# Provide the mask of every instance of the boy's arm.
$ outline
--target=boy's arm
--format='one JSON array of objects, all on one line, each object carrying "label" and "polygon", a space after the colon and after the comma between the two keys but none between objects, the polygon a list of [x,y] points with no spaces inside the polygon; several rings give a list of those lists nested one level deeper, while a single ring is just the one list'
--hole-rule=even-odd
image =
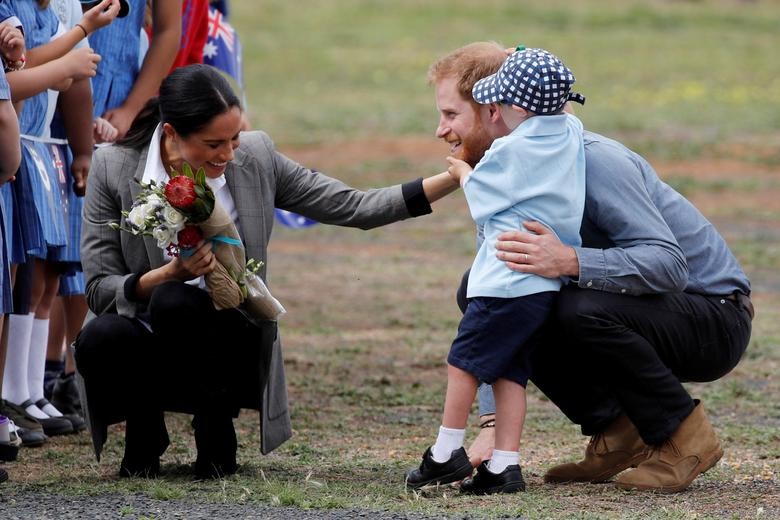
[{"label": "boy's arm", "polygon": [[457,190],[459,186],[453,179],[448,172],[443,172],[426,178],[422,181],[424,193],[430,204]]}]

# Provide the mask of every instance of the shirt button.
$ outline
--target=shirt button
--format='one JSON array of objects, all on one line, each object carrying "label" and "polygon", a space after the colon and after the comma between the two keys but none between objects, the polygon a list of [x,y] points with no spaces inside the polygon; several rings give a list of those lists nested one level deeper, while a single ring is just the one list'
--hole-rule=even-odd
[{"label": "shirt button", "polygon": [[720,302],[721,304],[725,304],[726,302],[726,300],[725,299],[721,299]]},{"label": "shirt button", "polygon": [[626,293],[626,289],[621,289],[621,293]]},{"label": "shirt button", "polygon": [[591,287],[593,284],[593,282],[592,281],[588,281],[586,285],[587,287]]}]

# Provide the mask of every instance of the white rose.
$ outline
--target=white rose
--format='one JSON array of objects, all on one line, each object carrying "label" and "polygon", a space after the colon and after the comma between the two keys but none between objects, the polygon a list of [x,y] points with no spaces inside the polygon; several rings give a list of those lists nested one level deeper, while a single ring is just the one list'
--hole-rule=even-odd
[{"label": "white rose", "polygon": [[151,204],[155,206],[162,206],[165,202],[160,196],[155,193],[152,193],[147,196],[146,201],[147,204]]},{"label": "white rose", "polygon": [[135,228],[143,229],[145,221],[147,216],[145,210],[144,205],[139,205],[132,208],[129,213],[127,217],[127,221]]},{"label": "white rose", "polygon": [[178,210],[171,206],[165,206],[162,212],[163,218],[168,227],[174,232],[178,233],[185,225],[185,219],[183,215]]},{"label": "white rose", "polygon": [[153,237],[157,240],[157,244],[159,248],[164,249],[168,247],[171,244],[176,242],[177,233],[173,231],[165,226],[159,226],[154,229],[152,233]]}]

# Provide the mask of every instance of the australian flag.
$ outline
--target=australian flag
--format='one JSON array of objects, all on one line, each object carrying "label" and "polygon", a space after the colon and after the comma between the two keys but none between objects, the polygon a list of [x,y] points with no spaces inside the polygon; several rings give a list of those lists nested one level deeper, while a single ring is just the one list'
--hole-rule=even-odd
[{"label": "australian flag", "polygon": [[208,37],[203,51],[204,63],[213,66],[231,76],[243,91],[242,53],[240,41],[236,32],[227,21],[226,16],[218,7],[226,8],[223,2],[209,5],[208,26]]}]

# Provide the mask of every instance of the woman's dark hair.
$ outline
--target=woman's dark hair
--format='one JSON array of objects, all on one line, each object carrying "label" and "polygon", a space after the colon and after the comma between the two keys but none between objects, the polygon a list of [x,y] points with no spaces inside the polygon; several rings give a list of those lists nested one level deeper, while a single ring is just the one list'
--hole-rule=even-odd
[{"label": "woman's dark hair", "polygon": [[162,81],[158,97],[150,99],[136,117],[124,138],[118,141],[119,145],[139,149],[147,145],[156,127],[160,122],[170,124],[181,135],[185,137],[200,130],[206,126],[217,116],[226,112],[233,107],[241,108],[240,102],[227,80],[212,66],[200,64],[194,64],[176,69]]}]

